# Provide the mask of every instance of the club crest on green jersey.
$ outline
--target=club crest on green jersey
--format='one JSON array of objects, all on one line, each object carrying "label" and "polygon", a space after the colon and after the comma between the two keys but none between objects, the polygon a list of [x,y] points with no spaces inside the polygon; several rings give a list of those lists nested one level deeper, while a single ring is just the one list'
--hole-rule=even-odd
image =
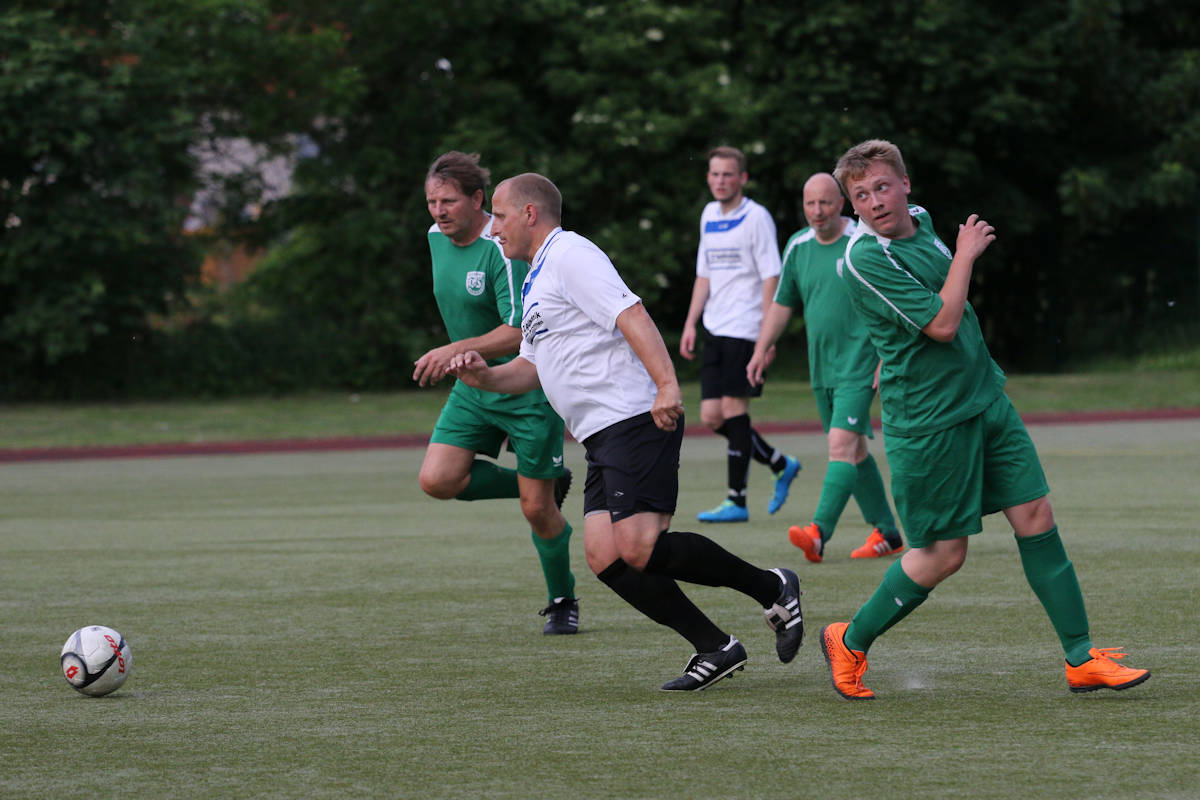
[{"label": "club crest on green jersey", "polygon": [[479,296],[483,293],[485,286],[485,273],[481,271],[470,271],[466,273],[465,286],[467,292],[473,296]]}]

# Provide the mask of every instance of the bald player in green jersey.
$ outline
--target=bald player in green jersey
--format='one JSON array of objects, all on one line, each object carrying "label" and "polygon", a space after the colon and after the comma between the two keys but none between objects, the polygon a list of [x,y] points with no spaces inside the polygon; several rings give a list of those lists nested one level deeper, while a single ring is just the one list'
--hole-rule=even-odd
[{"label": "bald player in green jersey", "polygon": [[809,226],[792,235],[785,248],[782,271],[773,302],[767,310],[753,354],[745,372],[751,385],[761,384],[770,351],[783,332],[795,308],[803,308],[812,389],[828,445],[828,463],[818,504],[809,525],[789,527],[789,540],[804,551],[807,561],[819,563],[850,496],[854,496],[871,530],[865,543],[852,551],[851,558],[875,558],[896,553],[903,549],[878,468],[866,441],[873,436],[870,414],[878,358],[862,324],[856,317],[837,269],[854,228],[854,221],[841,215],[845,200],[832,174],[816,173],[803,186],[803,210]]},{"label": "bald player in green jersey", "polygon": [[1015,533],[1017,550],[1028,582],[1041,603],[1064,649],[1067,687],[1074,692],[1132,688],[1150,677],[1149,671],[1122,666],[1120,648],[1093,647],[1082,592],[1055,523],[1043,470],[1029,433],[1004,392],[1005,376],[988,352],[977,316],[966,299],[975,263],[995,238],[995,228],[973,213],[959,228],[953,253],[935,233],[928,211],[908,203],[910,184],[899,149],[885,140],[868,140],[844,153],[834,172],[860,219],[838,271],[881,359],[880,384],[883,429],[895,503],[909,541],[909,549],[891,565],[875,592],[849,622],[835,622],[822,629],[821,644],[836,692],[848,699],[873,699],[874,693],[861,682],[867,667],[866,652],[875,639],[919,606],[934,588],[964,565],[969,537],[982,531],[982,516],[1002,510]]},{"label": "bald player in green jersey", "polygon": [[[437,422],[420,471],[420,485],[427,494],[440,499],[476,500],[498,498],[519,498],[523,514],[528,520],[547,586],[548,604],[540,613],[547,618],[542,633],[549,635],[577,633],[579,620],[574,577],[570,569],[569,546],[572,528],[559,510],[572,478],[563,461],[564,425],[540,389],[520,394],[496,394],[456,382]],[[510,361],[520,347],[521,290],[529,265],[505,258],[498,242],[491,237],[491,217],[482,207],[490,173],[478,164],[478,156],[450,150],[432,163],[425,180],[427,204],[434,222],[428,233],[435,298],[451,342],[423,354],[415,363],[414,379],[423,387],[441,381],[453,356],[475,350],[493,365]],[[496,458],[505,439],[518,460],[515,471],[478,455]]]}]

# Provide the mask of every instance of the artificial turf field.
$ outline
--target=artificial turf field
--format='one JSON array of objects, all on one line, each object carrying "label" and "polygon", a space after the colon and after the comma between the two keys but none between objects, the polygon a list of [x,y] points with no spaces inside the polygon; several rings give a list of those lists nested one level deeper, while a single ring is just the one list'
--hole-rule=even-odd
[{"label": "artificial turf field", "polygon": [[[808,635],[796,662],[777,663],[771,634],[754,602],[729,590],[685,587],[712,618],[744,641],[751,657],[745,671],[701,694],[666,694],[656,688],[680,672],[691,651],[686,642],[627,607],[586,570],[580,534],[573,547],[583,628],[574,638],[540,636],[545,589],[516,502],[443,503],[422,496],[416,484],[420,449],[0,464],[0,611],[7,654],[0,677],[0,798],[120,796],[153,798],[544,797],[1194,797],[1200,794],[1200,536],[1200,421],[1032,427],[1049,477],[1056,516],[1083,586],[1097,646],[1124,645],[1132,665],[1151,668],[1152,680],[1127,692],[1068,693],[1057,639],[1024,579],[1011,535],[998,515],[971,541],[968,563],[908,619],[875,643],[866,682],[880,698],[869,703],[843,701],[832,691],[816,637],[822,624],[848,618],[875,587],[888,563],[847,558],[867,533],[851,502],[822,565],[809,565],[785,539],[787,524],[809,521],[823,474],[824,438],[805,434],[771,437],[806,463],[782,512],[767,517],[768,472],[752,467],[750,524],[702,528],[728,548],[762,566],[792,566],[801,575]],[[114,695],[93,700],[70,690],[58,670],[58,652],[71,630],[86,624],[109,624],[131,641],[134,661],[130,681]],[[684,441],[678,529],[697,530],[693,515],[722,498],[724,440],[699,435]],[[581,530],[580,480],[565,505],[569,520]],[[567,461],[582,477],[582,450],[569,443]]]}]

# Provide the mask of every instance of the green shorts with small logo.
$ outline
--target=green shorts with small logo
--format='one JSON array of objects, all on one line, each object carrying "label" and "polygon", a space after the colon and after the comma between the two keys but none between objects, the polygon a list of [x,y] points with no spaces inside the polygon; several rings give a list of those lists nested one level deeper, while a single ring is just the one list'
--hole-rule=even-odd
[{"label": "green shorts with small logo", "polygon": [[958,538],[981,532],[983,516],[1041,498],[1050,490],[1029,432],[1004,393],[980,414],[947,429],[923,436],[886,436],[885,447],[895,505],[911,548],[925,547],[935,541]]},{"label": "green shorts with small logo", "polygon": [[837,428],[873,438],[870,411],[876,392],[872,387],[840,386],[833,388],[814,387],[813,391],[819,416],[824,432],[828,434],[831,428]]},{"label": "green shorts with small logo", "polygon": [[518,474],[535,479],[555,479],[563,474],[564,422],[547,402],[507,408],[495,408],[482,405],[471,398],[451,392],[432,433],[431,442],[458,447],[495,458],[499,455],[504,439],[508,438],[508,449],[516,454]]}]

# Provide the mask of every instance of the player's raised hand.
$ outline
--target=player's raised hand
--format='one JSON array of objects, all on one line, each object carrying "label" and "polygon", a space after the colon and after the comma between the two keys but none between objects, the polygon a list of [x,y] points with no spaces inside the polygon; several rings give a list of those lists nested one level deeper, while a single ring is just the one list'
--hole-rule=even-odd
[{"label": "player's raised hand", "polygon": [[971,214],[964,224],[960,225],[956,246],[956,253],[961,253],[968,256],[973,260],[983,253],[996,237],[994,227],[984,220],[980,219],[978,214]]}]

